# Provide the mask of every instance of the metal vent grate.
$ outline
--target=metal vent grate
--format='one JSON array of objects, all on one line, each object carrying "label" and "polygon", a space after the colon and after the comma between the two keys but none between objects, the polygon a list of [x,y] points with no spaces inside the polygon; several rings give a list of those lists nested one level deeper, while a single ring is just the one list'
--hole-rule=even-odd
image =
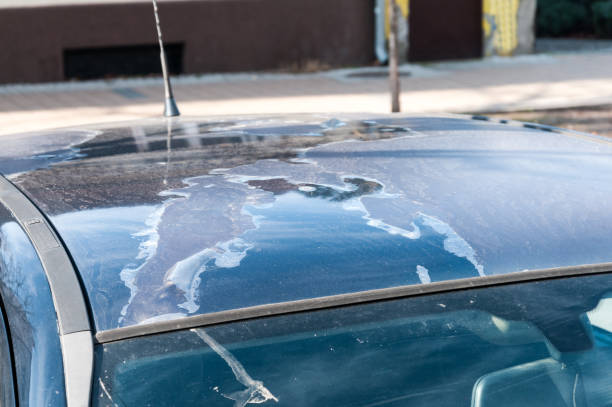
[{"label": "metal vent grate", "polygon": [[[126,76],[143,76],[155,74],[161,74],[161,69],[159,57],[159,45],[141,45],[98,48],[68,49],[63,51],[64,73],[64,79],[96,79]],[[183,72],[183,51],[184,47],[182,43],[164,44],[168,62],[169,74],[179,74]]]}]

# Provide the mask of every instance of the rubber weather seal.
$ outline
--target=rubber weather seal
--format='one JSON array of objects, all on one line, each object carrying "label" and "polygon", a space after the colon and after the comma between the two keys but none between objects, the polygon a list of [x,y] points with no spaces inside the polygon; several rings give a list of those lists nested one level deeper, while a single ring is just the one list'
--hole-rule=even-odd
[{"label": "rubber weather seal", "polygon": [[199,327],[203,327],[233,322],[326,309],[433,294],[455,291],[537,281],[608,273],[612,273],[612,263],[599,264],[526,271],[490,276],[461,279],[417,285],[412,285],[365,291],[317,298],[271,304],[193,316],[172,320],[112,329],[98,332],[95,337],[96,341],[101,344],[122,340]]},{"label": "rubber weather seal", "polygon": [[82,407],[89,406],[93,368],[93,337],[85,298],[75,269],[66,250],[51,225],[42,213],[18,188],[5,178],[0,175],[0,202],[10,211],[29,237],[35,247],[48,280],[57,316],[63,359],[67,403],[67,407]]}]

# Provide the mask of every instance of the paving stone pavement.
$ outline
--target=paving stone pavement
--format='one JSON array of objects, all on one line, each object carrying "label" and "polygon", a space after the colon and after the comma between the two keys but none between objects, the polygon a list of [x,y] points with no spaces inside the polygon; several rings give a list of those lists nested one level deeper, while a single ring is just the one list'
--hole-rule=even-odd
[{"label": "paving stone pavement", "polygon": [[[544,54],[507,58],[496,57],[482,60],[402,66],[402,111],[412,113],[455,112],[491,112],[588,106],[612,104],[612,50],[589,52]],[[247,114],[341,112],[388,112],[390,105],[385,68],[369,67],[303,74],[271,73],[217,74],[195,76],[181,76],[174,79],[175,97],[184,116],[242,115]],[[75,82],[48,84],[0,86],[0,135],[91,123],[144,118],[161,114],[163,98],[162,84],[159,77],[105,81]]]}]

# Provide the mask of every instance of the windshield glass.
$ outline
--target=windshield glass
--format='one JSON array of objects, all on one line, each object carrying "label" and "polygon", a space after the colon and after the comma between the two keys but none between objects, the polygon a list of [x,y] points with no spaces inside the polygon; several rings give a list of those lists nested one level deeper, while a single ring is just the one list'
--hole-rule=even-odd
[{"label": "windshield glass", "polygon": [[97,367],[93,405],[154,406],[244,406],[251,404],[298,406],[560,406],[606,406],[612,404],[612,380],[609,367],[612,360],[612,316],[608,291],[612,291],[612,276],[596,275],[468,290],[266,318],[155,335],[99,345],[97,349]]}]

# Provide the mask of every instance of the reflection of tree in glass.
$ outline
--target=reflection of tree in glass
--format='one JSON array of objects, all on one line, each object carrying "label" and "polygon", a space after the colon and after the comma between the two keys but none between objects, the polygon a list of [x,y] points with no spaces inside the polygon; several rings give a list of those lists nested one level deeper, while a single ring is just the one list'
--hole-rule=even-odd
[{"label": "reflection of tree in glass", "polygon": [[[27,366],[30,366],[34,347],[34,330],[30,322],[28,308],[32,308],[32,299],[24,279],[23,273],[19,272],[23,261],[28,257],[17,258],[17,254],[11,248],[11,236],[5,231],[14,230],[23,233],[17,224],[12,222],[8,222],[0,225],[0,274],[2,278],[0,282],[0,290],[5,311],[10,316],[9,323],[10,334],[17,367],[17,380],[21,385],[20,391],[24,394],[28,395],[30,379]],[[7,216],[2,209],[0,217]]]}]

